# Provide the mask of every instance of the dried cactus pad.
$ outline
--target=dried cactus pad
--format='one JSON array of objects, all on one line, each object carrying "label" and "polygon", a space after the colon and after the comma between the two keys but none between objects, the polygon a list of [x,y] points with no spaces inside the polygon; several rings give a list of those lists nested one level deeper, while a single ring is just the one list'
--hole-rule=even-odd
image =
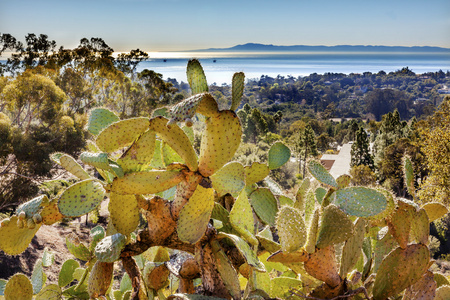
[{"label": "dried cactus pad", "polygon": [[242,131],[240,122],[238,116],[232,111],[222,111],[215,117],[211,117],[206,120],[206,129],[202,138],[201,142],[199,162],[199,171],[204,177],[208,177],[212,175],[233,158],[236,151],[240,144]]},{"label": "dried cactus pad", "polygon": [[421,208],[425,209],[429,219],[429,222],[432,222],[440,218],[449,212],[446,206],[440,203],[432,202],[431,203],[427,203]]},{"label": "dried cactus pad", "polygon": [[282,143],[280,142],[275,142],[277,143],[273,144],[269,150],[268,157],[268,165],[270,170],[272,170],[278,168],[282,166],[289,160],[291,153],[289,148]]},{"label": "dried cactus pad", "polygon": [[242,72],[238,72],[233,75],[232,82],[232,103],[230,109],[231,110],[235,111],[239,106],[240,105],[244,89],[245,83],[245,74]]},{"label": "dried cactus pad", "polygon": [[110,201],[108,207],[110,213],[110,217],[115,229],[120,233],[124,235],[128,235],[135,230],[139,223],[139,209],[135,195],[122,195],[112,192],[111,191],[110,197]]},{"label": "dried cactus pad", "polygon": [[198,185],[194,193],[190,198],[187,204],[181,210],[178,222],[177,230],[179,239],[182,241],[193,244],[199,241],[206,231],[214,205],[214,190],[211,188],[204,188],[200,185]]},{"label": "dried cactus pad", "polygon": [[418,282],[412,286],[406,289],[403,299],[431,299],[429,300],[435,299],[437,285],[433,277],[433,273],[429,271],[426,271]]},{"label": "dried cactus pad", "polygon": [[116,234],[103,238],[97,245],[95,248],[95,255],[99,261],[104,262],[113,262],[119,259],[121,252],[124,248],[126,244],[127,240],[126,236],[117,232]]},{"label": "dried cactus pad", "polygon": [[308,169],[312,176],[320,182],[328,186],[332,187],[336,189],[338,188],[338,185],[336,181],[332,175],[327,171],[323,165],[316,161],[311,160],[308,164]]},{"label": "dried cactus pad", "polygon": [[81,216],[93,210],[100,204],[103,199],[105,195],[105,191],[101,183],[96,181],[92,179],[82,181],[78,182],[69,187],[63,192],[58,201],[58,207],[61,213],[66,216],[71,217],[76,217]]},{"label": "dried cactus pad", "polygon": [[430,254],[427,246],[420,244],[407,245],[406,249],[398,248],[388,254],[383,260],[377,272],[373,290],[373,296],[375,300],[379,300],[386,299],[399,293],[406,288],[416,283],[422,276],[428,267]]},{"label": "dried cactus pad", "polygon": [[337,263],[335,259],[335,251],[333,246],[328,246],[328,247],[321,249],[310,255],[310,259],[306,261],[304,265],[305,269],[309,274],[318,279],[325,282],[331,287],[335,287],[339,285],[341,281],[341,279],[338,273]]},{"label": "dried cactus pad", "polygon": [[95,299],[100,296],[105,295],[111,283],[113,275],[114,264],[105,262],[97,261],[93,267],[90,274],[88,284],[88,292],[91,299]]},{"label": "dried cactus pad", "polygon": [[277,201],[271,191],[267,188],[258,188],[250,194],[249,198],[252,205],[256,213],[261,220],[266,224],[273,226],[275,225],[275,221],[278,210]]},{"label": "dried cactus pad", "polygon": [[349,215],[360,217],[369,217],[374,216],[380,213],[386,209],[387,205],[387,200],[385,196],[380,192],[376,190],[364,187],[351,187],[349,188],[341,189],[336,191],[335,204],[341,209]]},{"label": "dried cactus pad", "polygon": [[65,154],[60,157],[59,161],[60,161],[62,167],[64,168],[73,175],[82,180],[90,179],[90,175],[78,164],[74,158],[66,154]]},{"label": "dried cactus pad", "polygon": [[188,61],[187,70],[187,78],[192,91],[192,95],[204,92],[208,92],[208,86],[205,74],[204,73],[203,69],[200,63],[197,59],[192,59]]},{"label": "dried cactus pad", "polygon": [[143,133],[121,157],[116,162],[121,166],[125,173],[136,171],[143,171],[149,168],[151,162],[154,154],[156,137],[155,132],[151,130],[147,130],[147,131]]},{"label": "dried cactus pad", "polygon": [[288,206],[283,206],[279,212],[276,219],[276,226],[280,240],[281,247],[283,252],[294,252],[298,250],[305,244],[307,236],[306,227],[302,216],[300,212],[296,209]]},{"label": "dried cactus pad", "polygon": [[94,135],[98,135],[103,129],[107,127],[111,124],[115,122],[119,121],[119,117],[109,110],[104,108],[96,108],[92,110],[91,111],[89,116],[87,128],[90,133]]},{"label": "dried cactus pad", "polygon": [[267,165],[258,162],[254,162],[251,166],[245,166],[246,178],[246,185],[251,185],[258,182],[262,180],[268,176],[270,171]]},{"label": "dried cactus pad", "polygon": [[113,123],[99,133],[96,139],[96,143],[101,151],[110,153],[120,149],[123,147],[131,145],[135,139],[136,139],[143,133],[148,129],[149,123],[149,118],[140,117],[139,118],[135,118],[123,120]]},{"label": "dried cactus pad", "polygon": [[11,277],[6,284],[4,292],[5,300],[14,300],[16,299],[31,300],[33,296],[33,288],[32,284],[28,278],[28,277],[23,274],[18,273]]},{"label": "dried cactus pad", "polygon": [[17,216],[12,216],[9,223],[6,224],[2,223],[0,230],[0,250],[4,251],[7,255],[17,255],[25,251],[35,234],[40,228],[41,224],[36,225],[34,229],[28,229],[26,226],[21,228],[17,226],[19,219]]},{"label": "dried cactus pad", "polygon": [[319,248],[323,248],[346,241],[348,239],[353,235],[354,229],[354,225],[344,212],[334,205],[331,204],[326,207],[323,212],[320,223],[316,246]]},{"label": "dried cactus pad", "polygon": [[127,174],[122,178],[115,178],[112,185],[111,191],[116,193],[125,195],[136,194],[155,194],[166,190],[178,184],[183,178],[183,174],[178,170],[167,171],[165,170],[153,170],[149,171],[136,172]]},{"label": "dried cactus pad", "polygon": [[228,193],[236,197],[245,186],[245,173],[244,168],[241,163],[235,162],[231,162],[225,165],[214,174],[210,178],[212,182],[213,187],[220,197]]}]

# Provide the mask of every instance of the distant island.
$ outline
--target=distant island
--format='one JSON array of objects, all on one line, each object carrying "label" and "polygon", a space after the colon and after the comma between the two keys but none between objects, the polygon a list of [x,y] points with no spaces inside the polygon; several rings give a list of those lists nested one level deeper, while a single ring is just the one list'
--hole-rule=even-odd
[{"label": "distant island", "polygon": [[361,45],[347,45],[325,46],[321,45],[317,46],[302,45],[282,46],[270,44],[246,43],[227,48],[215,48],[191,50],[197,52],[209,52],[213,51],[222,52],[226,51],[245,52],[285,52],[300,52],[311,51],[334,52],[443,52],[450,53],[450,48],[426,46],[414,46],[410,47],[404,46],[395,46]]}]

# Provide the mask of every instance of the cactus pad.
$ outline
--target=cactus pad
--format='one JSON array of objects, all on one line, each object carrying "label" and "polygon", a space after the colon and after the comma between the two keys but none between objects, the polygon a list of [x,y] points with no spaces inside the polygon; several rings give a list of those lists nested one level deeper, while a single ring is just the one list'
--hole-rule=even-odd
[{"label": "cactus pad", "polygon": [[305,207],[306,199],[307,195],[310,185],[310,179],[308,178],[304,178],[306,179],[303,179],[297,191],[295,198],[295,202],[294,207],[300,210],[300,211],[304,211]]},{"label": "cactus pad", "polygon": [[450,283],[449,281],[443,274],[439,273],[434,273],[433,275],[434,279],[437,284],[437,288],[438,288],[444,285],[450,285]]},{"label": "cactus pad", "polygon": [[174,150],[181,158],[191,171],[197,171],[198,166],[196,154],[189,139],[189,138],[183,130],[175,124],[175,125],[170,126],[170,129],[167,127],[168,119],[162,117],[158,117],[150,120],[150,129],[154,130],[158,136]]},{"label": "cactus pad", "polygon": [[337,178],[336,179],[337,185],[338,183],[338,188],[341,189],[345,188],[349,186],[351,182],[351,176],[350,176],[346,174],[342,174],[344,175],[341,175]]},{"label": "cactus pad", "polygon": [[78,259],[84,261],[88,261],[90,260],[92,256],[90,251],[80,240],[75,234],[72,234],[67,237],[66,238],[66,245],[70,253],[76,257]]},{"label": "cactus pad", "polygon": [[387,299],[388,297],[396,295],[404,289],[416,283],[422,276],[428,267],[430,254],[427,246],[420,244],[407,245],[406,249],[398,248],[388,254],[383,260],[377,272],[373,290],[373,296],[375,300]]},{"label": "cactus pad", "polygon": [[64,287],[69,284],[74,280],[73,275],[76,269],[80,267],[80,265],[77,260],[71,259],[65,260],[61,268],[58,279],[58,284],[60,287]]},{"label": "cactus pad", "polygon": [[62,167],[64,168],[73,175],[82,180],[89,179],[90,177],[88,173],[76,162],[74,158],[69,155],[65,154],[61,156],[59,160]]},{"label": "cactus pad", "polygon": [[135,139],[136,139],[143,133],[148,129],[149,123],[149,118],[140,117],[138,118],[134,118],[123,120],[113,123],[99,133],[96,139],[96,143],[98,147],[101,151],[110,153],[120,149],[123,147],[131,145]]},{"label": "cactus pad", "polygon": [[211,117],[206,120],[206,129],[202,138],[201,142],[199,162],[199,172],[205,177],[211,176],[232,158],[240,144],[242,131],[239,119],[233,111],[222,111],[215,117]]},{"label": "cactus pad", "polygon": [[255,212],[258,216],[264,223],[274,227],[277,211],[278,213],[277,201],[271,191],[267,188],[258,188],[250,194],[249,199],[250,197],[250,202]]},{"label": "cactus pad", "polygon": [[93,267],[90,273],[88,284],[88,290],[90,298],[96,299],[100,296],[105,295],[111,283],[113,276],[113,270],[114,264],[112,263],[97,261]]},{"label": "cactus pad", "polygon": [[436,289],[435,297],[434,300],[445,300],[450,299],[450,285],[444,285]]},{"label": "cactus pad", "polygon": [[258,241],[254,235],[255,233],[255,224],[253,216],[253,211],[249,201],[245,190],[242,190],[231,210],[229,217],[230,222],[234,230],[236,230],[245,239],[253,245],[258,245]]},{"label": "cactus pad", "polygon": [[169,114],[171,118],[167,125],[170,125],[179,122],[185,121],[187,119],[192,120],[194,117],[196,112],[202,114],[207,117],[214,116],[218,115],[218,107],[217,103],[212,96],[208,93],[201,93],[188,98],[177,104],[171,108]]},{"label": "cactus pad", "polygon": [[179,240],[193,244],[194,244],[202,238],[207,228],[214,205],[214,190],[211,188],[204,188],[200,185],[196,185],[198,186],[186,205],[182,209],[179,216],[177,229]]},{"label": "cactus pad", "polygon": [[126,236],[119,233],[103,238],[97,245],[95,248],[95,254],[99,262],[104,262],[111,263],[119,259],[121,252],[125,246],[127,241]]},{"label": "cactus pad", "polygon": [[168,189],[178,184],[183,178],[183,174],[178,170],[169,171],[161,170],[152,170],[148,171],[136,172],[127,174],[122,178],[115,178],[112,185],[111,191],[120,194],[155,194]]},{"label": "cactus pad", "polygon": [[348,188],[342,189],[336,191],[335,204],[341,209],[349,215],[353,216],[362,217],[369,217],[374,216],[380,213],[386,209],[387,205],[387,200],[385,196],[380,192],[376,190],[364,187],[352,187]]},{"label": "cactus pad", "polygon": [[18,206],[16,210],[16,215],[18,215],[20,219],[20,215],[22,212],[25,213],[25,218],[32,218],[34,215],[39,213],[43,206],[48,205],[49,201],[48,197],[46,195],[42,195],[37,197],[36,197]]},{"label": "cactus pad", "polygon": [[155,149],[155,144],[156,136],[154,131],[148,130],[141,135],[132,145],[116,162],[121,166],[125,173],[136,171],[142,171],[146,170],[149,166],[152,160]]},{"label": "cactus pad", "polygon": [[323,187],[319,187],[314,191],[315,197],[316,199],[319,204],[322,204],[324,198],[327,193],[326,189],[322,188]]},{"label": "cactus pad", "polygon": [[341,281],[341,279],[338,273],[338,269],[337,264],[335,260],[335,251],[333,246],[329,246],[325,248],[319,249],[314,253],[310,255],[310,259],[305,262],[304,265],[306,272],[312,276],[326,283],[331,287],[335,287],[339,285]]},{"label": "cactus pad", "polygon": [[406,156],[405,155],[403,165],[404,163],[404,177],[406,188],[407,186],[408,193],[414,197],[415,197],[414,176],[414,172],[413,168],[412,163],[409,157]]},{"label": "cactus pad", "polygon": [[103,199],[105,195],[105,191],[102,184],[92,179],[89,179],[76,183],[69,187],[63,192],[58,201],[58,207],[61,213],[66,216],[71,217],[76,217],[81,216],[93,210],[100,204]]},{"label": "cactus pad", "polygon": [[135,230],[139,223],[139,209],[135,195],[122,195],[112,192],[111,191],[110,197],[110,201],[108,207],[110,213],[110,217],[115,229],[120,233],[124,235],[128,235]]},{"label": "cactus pad", "polygon": [[41,290],[47,278],[43,270],[43,268],[42,259],[39,259],[35,262],[31,276],[31,281],[33,289],[33,294],[38,294]]},{"label": "cactus pad", "polygon": [[91,110],[89,114],[87,129],[90,133],[94,135],[98,135],[103,129],[107,127],[111,124],[115,122],[119,121],[119,117],[109,110],[104,108],[96,108],[92,110]]},{"label": "cactus pad", "polygon": [[290,149],[282,143],[280,142],[275,142],[277,143],[273,144],[269,150],[268,157],[268,165],[270,170],[272,170],[278,168],[282,166],[289,160],[291,153]]},{"label": "cactus pad", "polygon": [[323,248],[346,241],[348,239],[353,235],[354,229],[354,225],[344,212],[337,207],[333,205],[328,205],[324,210],[321,219],[319,229],[316,246],[319,248]]},{"label": "cactus pad", "polygon": [[413,285],[406,289],[403,299],[416,299],[431,300],[435,299],[435,296],[437,285],[433,277],[433,273],[427,270],[423,275],[421,279]]},{"label": "cactus pad", "polygon": [[263,230],[256,235],[257,238],[263,248],[269,252],[272,253],[279,251],[281,249],[281,245],[273,241],[273,238],[272,233],[270,229],[270,226],[266,226]]},{"label": "cactus pad", "polygon": [[332,187],[336,189],[338,188],[338,185],[336,181],[332,175],[327,171],[323,165],[316,161],[312,160],[308,162],[308,169],[312,176],[320,182],[328,186]]},{"label": "cactus pad", "polygon": [[352,269],[356,264],[362,252],[361,252],[363,245],[364,241],[365,227],[365,222],[363,218],[358,218],[355,224],[354,229],[354,233],[345,243],[342,252],[340,268],[340,273],[341,278],[345,278]]},{"label": "cactus pad", "polygon": [[238,275],[227,255],[224,252],[217,241],[211,242],[214,257],[215,261],[215,265],[225,286],[233,299],[241,299],[240,283],[239,282]]},{"label": "cactus pad", "polygon": [[298,279],[287,277],[282,276],[274,278],[271,281],[271,285],[270,296],[277,299],[288,299],[293,296],[292,295],[292,290],[298,288],[302,287],[302,281]]},{"label": "cactus pad", "polygon": [[29,279],[23,274],[17,273],[9,279],[5,287],[4,294],[6,300],[15,300],[20,299],[27,300],[31,300],[33,296],[33,287]]},{"label": "cactus pad", "polygon": [[426,203],[422,208],[426,211],[428,216],[429,222],[432,222],[440,218],[449,212],[446,206],[440,203],[432,202],[430,203]]},{"label": "cactus pad", "polygon": [[296,209],[288,206],[283,206],[280,210],[277,216],[276,221],[276,227],[280,238],[280,242],[283,252],[294,252],[298,250],[305,244],[307,235],[306,231],[306,227],[302,216],[300,212]]},{"label": "cactus pad", "polygon": [[193,95],[204,92],[208,92],[208,86],[205,74],[204,73],[203,69],[200,63],[197,59],[192,59],[188,61],[187,69],[186,73],[188,81],[189,84]]},{"label": "cactus pad", "polygon": [[411,223],[411,239],[413,239],[418,243],[427,244],[429,236],[430,230],[429,222],[427,214],[425,210],[423,209],[418,209],[420,210],[414,212],[414,215],[413,220]]},{"label": "cactus pad", "polygon": [[315,251],[315,247],[317,242],[317,238],[319,226],[320,209],[319,208],[314,211],[314,212],[312,220],[308,230],[307,243],[306,241],[305,250],[309,253],[314,253]]},{"label": "cactus pad", "polygon": [[225,165],[219,170],[214,174],[210,176],[212,183],[213,187],[219,196],[222,196],[228,193],[236,197],[245,186],[245,173],[244,168],[241,163],[235,162],[230,162]]},{"label": "cactus pad", "polygon": [[170,274],[170,272],[165,263],[159,262],[147,262],[144,268],[143,277],[146,284],[149,288],[156,290],[166,287],[169,283],[168,279]]},{"label": "cactus pad", "polygon": [[7,255],[17,255],[25,251],[35,234],[40,228],[41,224],[36,225],[34,229],[29,229],[26,227],[19,228],[17,225],[19,218],[16,216],[11,216],[9,224],[2,224],[0,231],[0,250],[4,251]]},{"label": "cactus pad", "polygon": [[267,165],[258,162],[254,162],[251,166],[247,166],[245,167],[246,177],[246,185],[251,185],[260,181],[267,177],[269,174],[269,169]]},{"label": "cactus pad", "polygon": [[230,109],[234,111],[237,110],[241,102],[245,84],[244,79],[245,81],[245,74],[242,72],[236,72],[238,73],[234,73],[232,80],[232,103]]},{"label": "cactus pad", "polygon": [[398,206],[395,211],[388,220],[389,231],[396,240],[401,248],[405,249],[409,241],[409,236],[411,228],[411,224],[415,215],[416,210],[412,205],[408,204],[403,201],[398,201]]}]

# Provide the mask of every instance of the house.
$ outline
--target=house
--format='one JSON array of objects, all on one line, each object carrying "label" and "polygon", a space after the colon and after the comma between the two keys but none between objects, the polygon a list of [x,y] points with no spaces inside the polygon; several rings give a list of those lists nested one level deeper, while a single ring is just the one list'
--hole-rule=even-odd
[{"label": "house", "polygon": [[349,174],[350,170],[351,156],[351,150],[352,142],[343,145],[340,150],[339,154],[326,154],[322,155],[321,160],[322,165],[326,168],[333,177],[336,178],[344,174]]}]

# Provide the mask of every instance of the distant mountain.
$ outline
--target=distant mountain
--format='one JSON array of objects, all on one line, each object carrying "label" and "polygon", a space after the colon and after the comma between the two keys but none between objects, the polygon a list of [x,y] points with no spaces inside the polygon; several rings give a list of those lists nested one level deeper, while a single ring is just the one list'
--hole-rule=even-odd
[{"label": "distant mountain", "polygon": [[248,43],[246,44],[237,45],[229,48],[214,48],[195,50],[196,51],[216,51],[220,52],[225,51],[248,52],[253,51],[251,52],[265,51],[270,52],[285,51],[290,52],[317,51],[330,52],[334,51],[339,52],[450,52],[450,48],[435,47],[427,46],[415,46],[411,47],[401,46],[383,46],[361,45],[348,45],[326,46],[312,46],[304,45],[282,46],[268,44]]}]

